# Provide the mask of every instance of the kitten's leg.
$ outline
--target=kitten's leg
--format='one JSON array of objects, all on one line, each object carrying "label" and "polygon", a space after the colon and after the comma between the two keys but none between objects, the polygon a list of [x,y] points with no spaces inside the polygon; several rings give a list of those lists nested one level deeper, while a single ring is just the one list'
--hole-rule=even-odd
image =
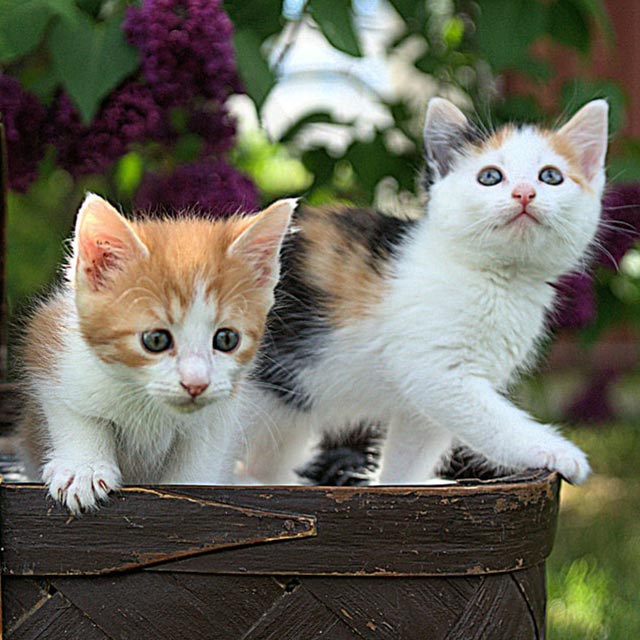
[{"label": "kitten's leg", "polygon": [[45,408],[48,424],[48,430],[51,441],[51,447],[41,471],[42,480],[48,486],[50,495],[56,500],[67,507],[74,514],[97,508],[99,502],[106,500],[110,492],[119,488],[122,482],[120,470],[117,461],[114,436],[108,425],[75,413],[59,402]]},{"label": "kitten's leg", "polygon": [[[289,407],[270,393],[255,390],[252,394],[250,400],[240,420],[245,428],[241,439],[237,439],[235,459],[239,461],[245,477],[251,485],[257,481],[266,484],[301,484],[300,477],[295,473],[295,469],[300,468],[311,458],[315,433],[312,424],[312,415]],[[238,477],[236,482],[241,483],[244,478]]]},{"label": "kitten's leg", "polygon": [[453,437],[451,432],[441,428],[427,420],[404,412],[398,412],[390,421],[384,446],[379,477],[377,484],[423,484],[436,476],[443,455],[451,449]]},{"label": "kitten's leg", "polygon": [[[408,398],[417,409],[442,425],[463,443],[498,465],[514,469],[535,468],[545,468],[557,471],[570,482],[578,484],[586,479],[590,471],[586,455],[576,446],[560,435],[553,426],[535,422],[527,413],[516,407],[494,389],[487,380],[473,376],[455,378],[446,374],[417,380],[418,372],[407,372],[406,380],[412,393]],[[407,455],[411,454],[407,447]]]},{"label": "kitten's leg", "polygon": [[284,485],[301,484],[301,481],[295,470],[302,467],[311,458],[313,450],[312,432],[307,424],[301,424],[293,419],[290,423],[280,423],[280,428],[274,439],[271,435],[263,434],[252,442],[246,470],[249,477],[257,479],[264,484]]}]

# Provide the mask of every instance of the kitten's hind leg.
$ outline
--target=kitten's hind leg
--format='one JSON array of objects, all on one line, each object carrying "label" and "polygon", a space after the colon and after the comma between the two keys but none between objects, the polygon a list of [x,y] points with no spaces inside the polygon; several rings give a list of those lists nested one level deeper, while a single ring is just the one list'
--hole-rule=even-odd
[{"label": "kitten's hind leg", "polygon": [[[380,475],[378,484],[432,484],[441,465],[443,456],[450,451],[453,439],[451,434],[447,431],[421,417],[414,416],[405,412],[398,412],[392,416],[388,427],[386,440],[383,450]],[[443,485],[448,482],[442,480]]]}]

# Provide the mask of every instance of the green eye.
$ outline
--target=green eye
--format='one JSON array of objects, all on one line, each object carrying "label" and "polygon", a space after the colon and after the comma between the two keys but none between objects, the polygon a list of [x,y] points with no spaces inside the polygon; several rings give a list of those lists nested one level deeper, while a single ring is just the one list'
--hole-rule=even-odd
[{"label": "green eye", "polygon": [[229,352],[234,350],[239,343],[240,339],[239,334],[234,330],[227,328],[221,328],[215,334],[213,340],[213,349],[223,352]]},{"label": "green eye", "polygon": [[480,171],[477,177],[477,181],[484,186],[493,186],[503,181],[503,175],[500,170],[494,167],[489,167]]},{"label": "green eye", "polygon": [[561,184],[564,180],[562,173],[557,168],[553,167],[545,167],[540,171],[539,176],[540,181],[550,185],[557,185]]},{"label": "green eye", "polygon": [[173,344],[173,339],[170,331],[158,329],[156,330],[146,331],[141,334],[141,341],[146,350],[153,353],[159,353],[168,350]]}]

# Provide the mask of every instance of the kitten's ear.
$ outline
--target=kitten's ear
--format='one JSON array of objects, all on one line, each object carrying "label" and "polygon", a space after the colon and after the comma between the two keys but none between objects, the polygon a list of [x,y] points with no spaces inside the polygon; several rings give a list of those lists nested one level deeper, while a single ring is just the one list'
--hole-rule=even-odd
[{"label": "kitten's ear", "polygon": [[227,251],[229,255],[239,256],[254,266],[256,270],[259,286],[275,287],[279,276],[279,251],[290,224],[291,218],[297,204],[297,199],[286,199],[277,201],[251,219],[251,223],[233,242]]},{"label": "kitten's ear", "polygon": [[85,286],[95,292],[105,285],[111,273],[121,268],[124,261],[131,259],[142,258],[149,256],[149,250],[138,237],[129,222],[113,207],[107,201],[92,193],[88,193],[80,208],[76,219],[74,247],[75,279],[78,286]]},{"label": "kitten's ear", "polygon": [[568,141],[577,152],[577,157],[583,172],[590,182],[603,169],[608,143],[608,103],[603,98],[589,102],[584,106],[563,126],[557,131],[558,135]]},{"label": "kitten's ear", "polygon": [[466,135],[471,129],[469,121],[460,109],[446,99],[435,97],[430,100],[427,109],[424,130],[424,142],[427,162],[435,169],[440,176],[445,176],[451,168],[455,153],[462,145],[466,139]]}]

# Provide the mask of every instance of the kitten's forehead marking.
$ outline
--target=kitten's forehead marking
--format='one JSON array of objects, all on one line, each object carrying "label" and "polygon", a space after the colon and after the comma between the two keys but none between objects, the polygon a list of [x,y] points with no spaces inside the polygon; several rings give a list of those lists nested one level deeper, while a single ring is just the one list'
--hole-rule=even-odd
[{"label": "kitten's forehead marking", "polygon": [[197,352],[211,349],[212,335],[218,311],[214,297],[207,294],[207,287],[201,282],[196,282],[193,297],[187,309],[182,309],[182,316],[179,324],[181,343],[179,350],[181,354]]},{"label": "kitten's forehead marking", "polygon": [[516,129],[514,125],[505,125],[496,131],[481,145],[481,149],[499,149],[504,145],[506,140],[512,136]]},{"label": "kitten's forehead marking", "polygon": [[481,159],[483,164],[495,164],[504,169],[507,182],[525,178],[532,179],[544,165],[555,164],[564,169],[570,169],[574,171],[575,167],[566,156],[558,151],[551,142],[549,133],[534,126],[527,126],[519,128],[507,126],[497,132],[485,144],[478,148],[474,157]]}]

